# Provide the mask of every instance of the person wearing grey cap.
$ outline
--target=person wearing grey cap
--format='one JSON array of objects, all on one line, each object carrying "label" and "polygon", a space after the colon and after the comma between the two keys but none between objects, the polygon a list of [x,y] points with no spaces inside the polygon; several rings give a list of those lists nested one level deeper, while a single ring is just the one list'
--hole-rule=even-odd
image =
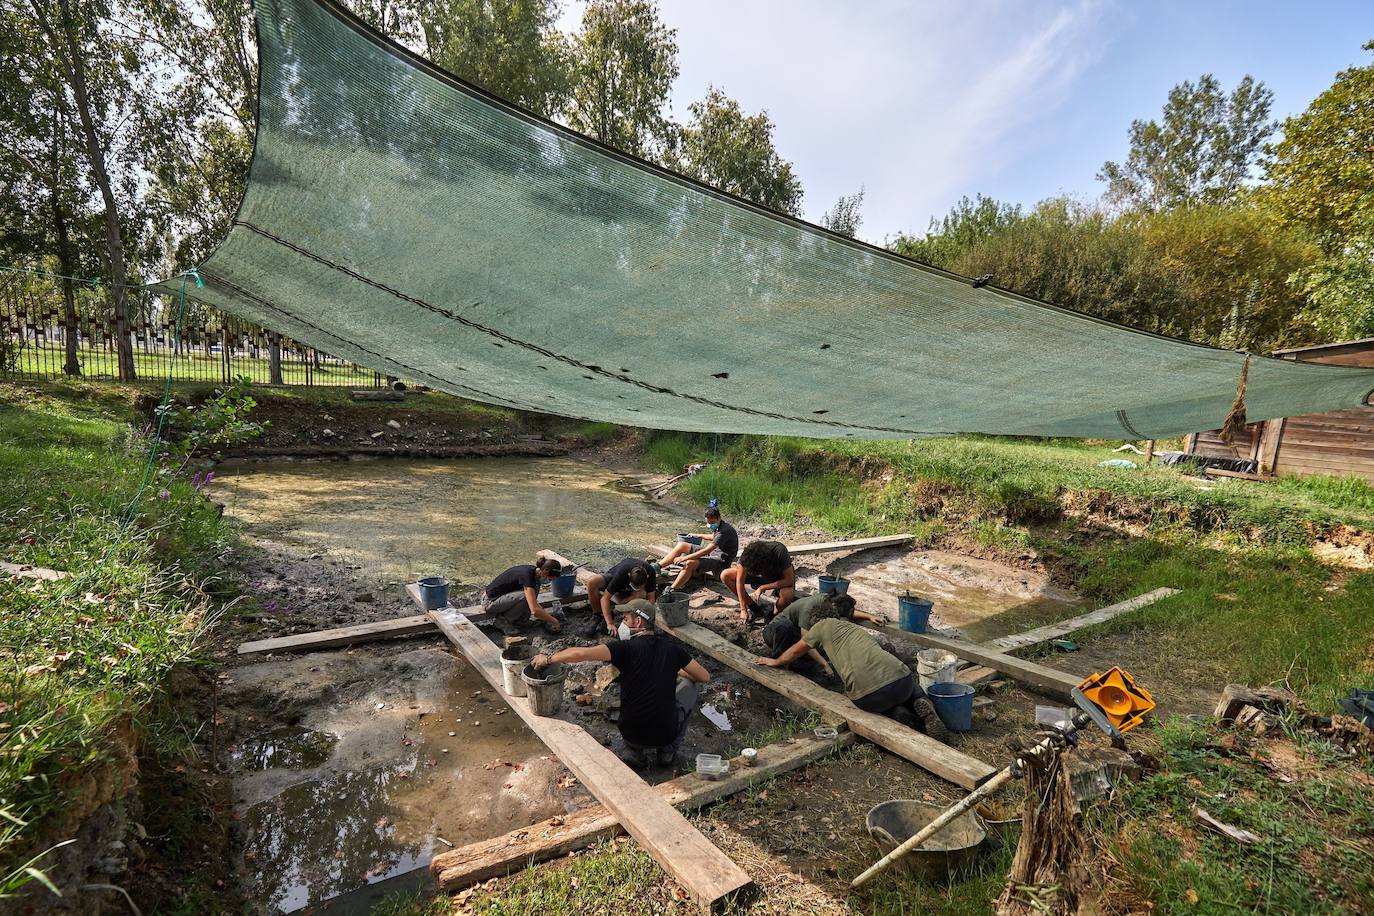
[{"label": "person wearing grey cap", "polygon": [[683,741],[689,717],[699,702],[698,687],[710,681],[710,673],[675,641],[656,632],[656,606],[647,600],[635,599],[622,604],[621,639],[594,646],[566,648],[551,655],[537,654],[531,663],[538,669],[551,663],[612,662],[620,672],[621,700],[619,728],[627,750],[621,757],[632,766],[643,767],[655,762],[661,767],[674,763]]}]

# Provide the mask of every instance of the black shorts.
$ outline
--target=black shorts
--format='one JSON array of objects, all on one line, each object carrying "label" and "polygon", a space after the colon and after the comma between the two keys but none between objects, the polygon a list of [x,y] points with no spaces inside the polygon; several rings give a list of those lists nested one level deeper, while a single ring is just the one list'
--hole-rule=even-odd
[{"label": "black shorts", "polygon": [[730,562],[720,559],[709,557],[703,557],[697,560],[698,566],[698,572],[705,574],[713,574],[717,576],[731,565]]}]

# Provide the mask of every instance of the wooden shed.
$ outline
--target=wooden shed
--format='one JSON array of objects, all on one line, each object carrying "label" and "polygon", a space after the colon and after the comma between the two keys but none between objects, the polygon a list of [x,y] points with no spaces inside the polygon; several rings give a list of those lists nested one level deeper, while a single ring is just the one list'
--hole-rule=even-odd
[{"label": "wooden shed", "polygon": [[[1201,456],[1252,459],[1261,475],[1357,475],[1374,484],[1374,407],[1365,407],[1276,419],[1252,424],[1236,437],[1234,448],[1221,441],[1217,430],[1192,434],[1185,441],[1185,452]],[[1374,337],[1361,340],[1276,351],[1273,355],[1280,358],[1349,366],[1374,367]]]}]

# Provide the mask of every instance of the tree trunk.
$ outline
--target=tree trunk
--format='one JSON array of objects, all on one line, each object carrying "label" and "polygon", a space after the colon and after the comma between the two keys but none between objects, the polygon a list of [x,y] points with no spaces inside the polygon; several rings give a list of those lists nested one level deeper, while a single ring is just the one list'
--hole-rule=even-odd
[{"label": "tree trunk", "polygon": [[71,257],[69,232],[64,214],[54,192],[52,207],[55,230],[57,235],[60,272],[65,275],[61,281],[64,301],[63,323],[65,346],[64,374],[75,377],[80,376],[81,372],[78,356],[78,328],[73,283],[69,277],[75,273]]},{"label": "tree trunk", "polygon": [[39,20],[53,46],[64,50],[66,59],[59,61],[65,70],[72,90],[82,129],[88,159],[94,180],[104,202],[108,253],[111,271],[115,332],[120,380],[131,381],[135,379],[135,372],[126,294],[126,278],[123,241],[119,221],[119,213],[106,165],[105,154],[94,120],[86,78],[85,62],[76,44],[69,0],[60,0],[62,34],[57,33],[45,14],[39,0],[30,0]]},{"label": "tree trunk", "polygon": [[268,331],[269,353],[269,385],[284,385],[281,363],[281,338],[279,333]]}]

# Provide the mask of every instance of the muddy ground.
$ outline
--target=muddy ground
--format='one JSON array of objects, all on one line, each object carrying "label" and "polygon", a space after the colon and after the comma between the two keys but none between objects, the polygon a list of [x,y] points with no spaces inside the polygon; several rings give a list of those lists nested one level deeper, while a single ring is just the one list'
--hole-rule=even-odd
[{"label": "muddy ground", "polygon": [[[253,913],[274,913],[344,895],[316,912],[366,912],[350,892],[421,867],[438,851],[504,833],[593,801],[474,671],[437,635],[292,656],[235,656],[234,647],[242,641],[411,615],[416,611],[395,576],[378,575],[341,545],[311,549],[308,538],[275,539],[270,530],[251,535],[237,570],[255,605],[224,628],[220,702],[237,819],[238,874]],[[861,826],[867,807],[896,796],[951,801],[958,790],[919,768],[867,746],[783,778],[771,804],[768,790],[717,809],[708,828],[732,856],[775,856],[797,897],[780,889],[778,899],[825,911],[844,899],[834,875],[851,872],[872,849]],[[942,551],[885,548],[858,553],[808,556],[797,561],[803,589],[812,589],[820,572],[846,574],[862,608],[894,616],[893,593],[908,589],[937,598],[936,625],[969,628],[985,639],[1077,613],[1081,603],[1043,572]],[[762,688],[745,676],[693,652],[712,674],[677,764],[644,772],[652,783],[688,771],[697,752],[731,755],[812,723],[810,712]],[[1033,730],[1035,704],[1050,703],[1001,680],[979,690],[994,702],[978,711],[972,731],[951,741],[967,753],[991,762],[1005,759],[1007,738]],[[596,687],[596,664],[573,669],[561,714],[618,751],[618,686]],[[1044,662],[1082,674],[1149,654],[1126,633]],[[759,632],[742,627],[733,602],[700,588],[693,618],[756,652],[763,650]],[[536,627],[523,631],[541,651],[606,639],[599,616],[570,605],[563,633],[551,638]],[[820,538],[818,532],[788,532],[742,524],[741,535],[777,537],[796,543]],[[888,649],[914,665],[915,645],[879,636]],[[475,600],[475,588],[458,587],[450,601],[458,607]],[[1163,697],[1203,712],[1206,697]],[[824,798],[824,805],[799,804],[798,798]],[[578,694],[594,697],[585,707],[574,702]],[[503,634],[485,630],[499,645]]]}]

